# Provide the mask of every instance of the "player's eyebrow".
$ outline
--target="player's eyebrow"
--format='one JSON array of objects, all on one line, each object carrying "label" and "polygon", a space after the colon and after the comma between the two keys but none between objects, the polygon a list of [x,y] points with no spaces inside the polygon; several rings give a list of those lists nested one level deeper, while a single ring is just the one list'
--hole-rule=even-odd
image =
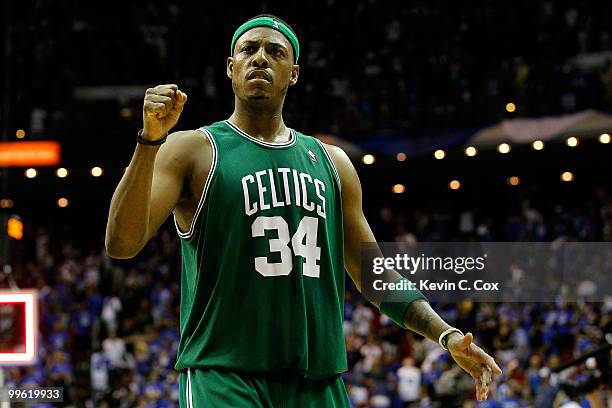
[{"label": "player's eyebrow", "polygon": [[[243,40],[240,45],[242,47],[248,45],[257,45],[261,42],[257,40],[250,40],[246,39],[248,40]],[[268,44],[281,48],[287,51],[288,49],[285,45],[280,42],[274,41],[268,41]]]},{"label": "player's eyebrow", "polygon": [[276,46],[285,50],[287,50],[287,47],[283,44],[279,42],[271,41],[269,41],[269,44],[275,46]]}]

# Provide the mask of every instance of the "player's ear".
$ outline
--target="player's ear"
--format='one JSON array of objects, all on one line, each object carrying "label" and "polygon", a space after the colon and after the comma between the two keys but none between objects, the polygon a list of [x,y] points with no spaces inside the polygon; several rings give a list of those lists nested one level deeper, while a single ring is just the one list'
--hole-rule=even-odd
[{"label": "player's ear", "polygon": [[227,59],[226,66],[226,73],[229,79],[230,78],[231,80],[232,76],[233,64],[233,59],[232,57],[228,57]]},{"label": "player's ear", "polygon": [[296,84],[299,76],[300,69],[299,65],[293,65],[291,71],[291,75],[289,81],[289,86],[292,86]]}]

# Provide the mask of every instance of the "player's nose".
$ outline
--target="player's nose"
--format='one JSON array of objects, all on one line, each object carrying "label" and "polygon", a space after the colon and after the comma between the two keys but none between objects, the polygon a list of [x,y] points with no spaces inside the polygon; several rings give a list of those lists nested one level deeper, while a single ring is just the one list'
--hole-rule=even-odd
[{"label": "player's nose", "polygon": [[265,48],[261,47],[254,56],[253,61],[253,65],[259,67],[267,67],[269,66],[269,62],[266,55]]}]

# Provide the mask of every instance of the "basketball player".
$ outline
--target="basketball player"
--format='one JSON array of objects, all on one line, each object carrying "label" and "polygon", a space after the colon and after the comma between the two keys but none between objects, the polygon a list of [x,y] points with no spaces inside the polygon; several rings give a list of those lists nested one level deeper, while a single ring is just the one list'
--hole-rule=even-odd
[{"label": "basketball player", "polygon": [[[298,39],[291,27],[275,16],[259,15],[241,25],[233,36],[227,70],[235,96],[235,109],[230,118],[198,129],[167,134],[176,124],[188,98],[175,84],[157,86],[146,91],[143,110],[144,129],[138,133],[134,155],[112,198],[107,228],[106,247],[110,257],[129,258],[137,254],[172,212],[181,242],[182,252],[180,339],[176,368],[180,371],[181,407],[349,407],[348,399],[340,374],[348,369],[343,334],[344,268],[360,288],[360,245],[376,241],[363,213],[360,181],[350,160],[340,148],[324,144],[285,125],[281,113],[288,88],[296,84],[300,72]],[[419,291],[406,291],[404,302],[375,302],[378,307],[401,326],[434,340],[447,348],[457,363],[476,380],[477,399],[486,399],[491,372],[502,373],[493,359],[472,342],[473,337],[449,326],[434,312]]]}]

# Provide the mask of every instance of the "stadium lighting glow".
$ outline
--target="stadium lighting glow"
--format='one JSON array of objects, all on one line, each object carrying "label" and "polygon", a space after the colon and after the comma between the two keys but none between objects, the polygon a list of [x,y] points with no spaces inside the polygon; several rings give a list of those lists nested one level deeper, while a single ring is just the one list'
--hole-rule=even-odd
[{"label": "stadium lighting glow", "polygon": [[567,171],[561,174],[561,180],[565,182],[570,182],[574,180],[574,174],[568,171]]},{"label": "stadium lighting glow", "polygon": [[404,185],[402,184],[394,184],[392,188],[393,193],[399,194],[404,193],[406,189]]},{"label": "stadium lighting glow", "polygon": [[544,148],[544,144],[541,140],[537,140],[532,143],[532,145],[533,149],[538,151],[543,149]]},{"label": "stadium lighting glow", "polygon": [[468,146],[465,150],[465,154],[469,157],[473,157],[477,154],[477,150],[476,148],[472,146]]},{"label": "stadium lighting glow", "polygon": [[401,152],[396,154],[396,159],[401,162],[405,161],[407,157],[405,153]]},{"label": "stadium lighting glow", "polygon": [[512,176],[507,179],[507,183],[512,186],[516,186],[520,184],[520,178],[516,176]]},{"label": "stadium lighting glow", "polygon": [[33,168],[28,168],[25,172],[25,176],[28,178],[32,179],[36,177],[37,175],[37,170]]},{"label": "stadium lighting glow", "polygon": [[68,176],[68,170],[65,168],[58,168],[56,171],[56,173],[57,177],[62,178],[64,178]]},{"label": "stadium lighting glow", "polygon": [[16,136],[18,139],[22,139],[25,138],[25,131],[22,129],[18,129],[16,132]]},{"label": "stadium lighting glow", "polygon": [[434,152],[434,157],[439,160],[444,159],[446,155],[445,151],[440,149],[439,149]]},{"label": "stadium lighting glow", "polygon": [[449,188],[453,190],[457,190],[461,187],[461,183],[457,180],[453,180],[449,182]]},{"label": "stadium lighting glow", "polygon": [[370,165],[374,163],[375,161],[375,157],[371,154],[365,154],[362,158],[362,162],[367,165]]},{"label": "stadium lighting glow", "polygon": [[59,166],[61,157],[61,146],[59,142],[55,141],[31,141],[19,140],[21,141],[5,142],[0,143],[0,167],[26,167],[49,166]]},{"label": "stadium lighting glow", "polygon": [[7,229],[8,236],[17,240],[21,240],[23,237],[23,223],[21,219],[17,217],[13,217],[8,218]]},{"label": "stadium lighting glow", "polygon": [[515,112],[516,108],[516,105],[514,103],[510,102],[506,104],[506,108],[505,106],[507,112],[511,113]]},{"label": "stadium lighting glow", "polygon": [[132,109],[125,107],[120,110],[120,115],[125,119],[130,119],[133,115]]},{"label": "stadium lighting glow", "polygon": [[609,134],[605,133],[599,136],[599,142],[603,144],[609,144],[611,140],[611,138]]},{"label": "stadium lighting glow", "polygon": [[57,203],[58,207],[63,208],[67,207],[69,204],[69,200],[66,198],[62,198],[64,197],[57,199]]},{"label": "stadium lighting glow", "polygon": [[0,199],[0,208],[12,208],[14,204],[13,200],[11,199]]},{"label": "stadium lighting glow", "polygon": [[99,177],[103,174],[103,170],[101,167],[95,166],[97,167],[93,167],[90,171],[90,174],[94,177]]},{"label": "stadium lighting glow", "polygon": [[510,152],[511,149],[509,144],[505,143],[503,143],[498,146],[498,152],[502,154],[506,154]]},{"label": "stadium lighting glow", "polygon": [[578,139],[575,137],[570,137],[566,139],[566,142],[567,146],[572,147],[576,147],[578,144]]}]

